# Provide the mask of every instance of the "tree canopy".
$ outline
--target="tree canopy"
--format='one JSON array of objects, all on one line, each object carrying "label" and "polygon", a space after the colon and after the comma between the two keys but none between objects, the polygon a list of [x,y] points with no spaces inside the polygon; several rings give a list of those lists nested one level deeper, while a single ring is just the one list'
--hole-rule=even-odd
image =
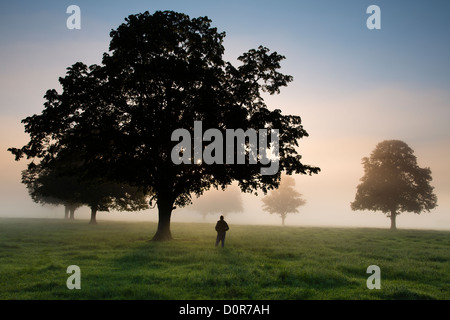
[{"label": "tree canopy", "polygon": [[361,179],[361,183],[357,187],[357,191],[354,202],[351,203],[352,210],[361,210],[380,211],[386,214],[391,220],[391,229],[396,229],[396,216],[403,212],[413,212],[419,214],[425,211],[429,211],[437,206],[437,197],[433,192],[434,188],[429,184],[432,180],[430,167],[422,168],[418,166],[416,157],[413,150],[404,142],[399,140],[386,140],[378,144],[372,152],[370,157],[364,157],[362,161],[364,168],[364,175]]},{"label": "tree canopy", "polygon": [[76,188],[77,184],[72,177],[62,176],[56,176],[55,172],[51,173],[47,170],[44,170],[41,165],[35,165],[34,163],[30,163],[27,168],[28,169],[22,171],[22,182],[26,185],[29,194],[33,201],[43,205],[47,204],[52,205],[65,205],[65,219],[69,218],[69,212],[70,214],[70,219],[74,219],[75,210],[83,205],[77,201]]},{"label": "tree canopy", "polygon": [[148,208],[148,203],[146,195],[140,189],[128,185],[110,181],[103,180],[80,180],[77,175],[69,175],[67,169],[63,166],[55,166],[54,162],[52,168],[42,166],[29,163],[27,170],[22,171],[22,182],[27,186],[30,195],[35,202],[45,204],[62,204],[66,206],[66,213],[70,210],[70,218],[74,220],[74,213],[75,209],[83,205],[88,206],[91,210],[91,218],[90,223],[94,224],[97,223],[96,218],[97,211],[108,211],[111,209],[122,211],[136,211],[143,210]]},{"label": "tree canopy", "polygon": [[[48,165],[57,158],[76,154],[83,164],[78,174],[83,179],[105,179],[118,181],[142,188],[157,201],[159,220],[158,229],[153,240],[171,240],[170,219],[173,209],[190,204],[192,193],[198,196],[211,187],[226,187],[236,180],[243,192],[267,191],[278,186],[281,172],[304,174],[319,173],[318,167],[303,164],[298,149],[298,140],[308,136],[299,116],[282,114],[281,109],[269,110],[263,99],[263,93],[276,94],[292,80],[291,76],[279,73],[280,63],[285,57],[262,46],[252,49],[238,57],[240,66],[223,61],[225,32],[219,33],[207,17],[191,18],[184,14],[171,11],[156,11],[153,15],[148,12],[129,16],[116,30],[111,31],[109,53],[104,53],[102,64],[89,66],[79,62],[68,68],[66,76],[60,79],[62,94],[53,89],[46,92],[43,113],[24,118],[25,130],[30,136],[30,141],[24,147],[8,149],[19,159],[25,155],[29,158],[39,158],[43,165]],[[175,144],[170,138],[175,129],[183,128],[193,132],[195,121],[201,121],[205,129],[214,128],[223,132],[228,129],[265,129],[271,132],[279,130],[278,173],[271,175],[262,175],[260,169],[265,166],[262,162],[239,164],[174,164],[171,160],[171,151]]]}]

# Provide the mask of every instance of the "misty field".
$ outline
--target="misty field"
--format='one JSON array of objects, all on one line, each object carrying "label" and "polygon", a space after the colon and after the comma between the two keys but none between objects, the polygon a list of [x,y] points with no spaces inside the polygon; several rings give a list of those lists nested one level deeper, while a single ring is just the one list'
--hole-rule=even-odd
[{"label": "misty field", "polygon": [[[231,225],[224,249],[214,247],[215,233],[213,224],[195,224],[173,223],[172,230],[175,241],[163,243],[149,242],[158,225],[150,222],[112,222],[102,221],[97,225],[90,225],[85,221],[73,221],[38,219],[0,219],[0,299],[275,299],[279,300],[304,299],[450,299],[450,231],[401,230],[393,232],[388,230],[364,228],[321,228]],[[81,270],[81,290],[69,290],[66,286],[68,265],[78,265]],[[381,270],[381,289],[369,290],[366,285],[368,265],[378,265]]]}]

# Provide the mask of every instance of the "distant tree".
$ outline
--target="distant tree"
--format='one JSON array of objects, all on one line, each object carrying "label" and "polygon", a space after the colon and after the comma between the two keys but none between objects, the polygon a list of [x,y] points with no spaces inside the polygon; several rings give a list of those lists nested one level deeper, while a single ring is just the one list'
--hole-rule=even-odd
[{"label": "distant tree", "polygon": [[123,211],[136,211],[143,210],[148,208],[148,203],[147,198],[144,193],[135,187],[117,183],[100,181],[96,182],[93,181],[88,184],[84,183],[79,194],[79,200],[88,206],[91,210],[91,215],[90,224],[97,224],[96,216],[97,212],[103,211],[108,212],[112,209]]},{"label": "distant tree", "polygon": [[391,220],[391,230],[396,230],[396,217],[402,212],[413,212],[419,214],[424,211],[429,211],[437,206],[437,198],[433,191],[434,188],[429,184],[432,180],[430,168],[420,168],[417,163],[417,159],[413,151],[405,142],[398,140],[387,140],[378,144],[369,157],[364,157],[362,161],[365,173],[361,179],[361,183],[357,187],[357,191],[354,202],[351,203],[352,210],[363,210],[380,211],[386,214]]},{"label": "distant tree", "polygon": [[[148,203],[147,198],[144,193],[137,188],[122,184],[101,180],[93,181],[80,180],[78,176],[74,175],[68,175],[67,162],[64,166],[56,166],[54,162],[51,168],[31,163],[26,170],[22,171],[22,182],[27,185],[30,195],[36,203],[61,204],[65,205],[65,219],[70,211],[70,219],[74,219],[74,213],[75,209],[83,205],[87,205],[91,210],[91,215],[90,224],[96,224],[96,214],[100,211],[107,211],[114,209],[121,211],[134,211],[143,210],[148,208]],[[74,171],[81,170],[78,166]]]},{"label": "distant tree", "polygon": [[283,175],[278,189],[269,192],[269,194],[262,199],[263,205],[263,210],[268,212],[271,214],[279,214],[281,217],[283,227],[285,224],[285,219],[288,213],[297,213],[299,212],[297,208],[306,204],[306,200],[302,199],[302,195],[294,189],[295,181],[293,177],[285,175]]},{"label": "distant tree", "polygon": [[48,173],[43,170],[42,166],[30,163],[27,169],[22,171],[22,181],[26,186],[30,196],[34,202],[44,205],[46,204],[51,205],[64,205],[65,211],[64,219],[74,219],[75,210],[82,206],[82,204],[77,202],[76,198],[73,193],[76,188],[78,188],[78,183],[75,182],[73,178],[63,177]]},{"label": "distant tree", "polygon": [[224,190],[218,189],[212,189],[208,191],[201,197],[193,201],[193,204],[189,208],[193,211],[199,212],[202,216],[204,220],[208,214],[221,214],[225,216],[230,213],[234,213],[243,212],[243,204],[240,189],[236,186],[230,186]]},{"label": "distant tree", "polygon": [[[171,240],[170,221],[173,208],[190,205],[192,193],[199,196],[212,187],[226,187],[236,180],[243,192],[267,191],[278,186],[281,172],[304,174],[319,173],[319,168],[302,164],[297,141],[309,134],[304,130],[299,116],[282,115],[280,109],[268,110],[261,93],[277,94],[293,77],[278,72],[283,56],[264,47],[250,50],[239,57],[240,64],[237,68],[223,60],[224,48],[222,44],[226,33],[218,33],[207,17],[191,18],[184,14],[171,11],[158,11],[153,14],[146,13],[129,16],[123,24],[111,32],[110,51],[103,56],[102,65],[87,66],[80,62],[69,68],[66,76],[59,79],[64,91],[60,94],[55,90],[47,90],[43,113],[23,119],[25,130],[30,136],[30,142],[21,148],[9,148],[18,160],[25,155],[29,158],[38,158],[45,162],[51,162],[62,153],[75,154],[83,160],[83,178],[94,179],[95,176],[136,186],[147,192],[152,191],[158,207],[159,221],[153,240]],[[172,133],[180,127],[193,133],[195,120],[201,121],[205,129],[214,128],[223,132],[227,129],[257,129],[279,130],[279,143],[278,172],[273,175],[261,175],[261,168],[268,166],[259,161],[255,164],[226,164],[208,165],[203,162],[176,165],[171,160],[171,151],[178,142],[172,142]]]}]

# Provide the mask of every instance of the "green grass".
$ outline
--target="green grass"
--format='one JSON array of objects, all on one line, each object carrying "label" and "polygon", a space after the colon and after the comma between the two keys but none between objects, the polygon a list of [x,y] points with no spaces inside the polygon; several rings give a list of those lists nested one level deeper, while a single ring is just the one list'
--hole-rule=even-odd
[{"label": "green grass", "polygon": [[[156,223],[134,223],[101,221],[98,225],[90,225],[85,221],[43,220],[36,219],[0,219],[0,299],[450,299],[450,231],[401,230],[393,232],[388,230],[364,228],[317,228],[231,225],[224,249],[214,247],[215,236],[214,225],[173,223],[171,230],[176,240],[164,243],[149,242],[156,229]],[[69,290],[66,286],[67,275],[66,270],[69,265],[78,265],[81,269],[81,290]],[[369,265],[378,265],[381,270],[381,290],[369,290],[365,284],[369,275],[365,272]]]}]

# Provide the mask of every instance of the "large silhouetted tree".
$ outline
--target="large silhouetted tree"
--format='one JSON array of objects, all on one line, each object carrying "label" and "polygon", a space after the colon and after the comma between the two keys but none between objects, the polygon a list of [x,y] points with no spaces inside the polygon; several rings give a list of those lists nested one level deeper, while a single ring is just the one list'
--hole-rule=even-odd
[{"label": "large silhouetted tree", "polygon": [[302,197],[302,196],[299,192],[295,190],[295,181],[293,177],[288,176],[284,175],[281,180],[281,182],[278,189],[272,191],[266,196],[262,199],[263,205],[263,210],[268,212],[272,214],[279,214],[281,217],[283,227],[285,224],[285,219],[288,213],[298,213],[298,207],[305,205],[306,201]]},{"label": "large silhouetted tree", "polygon": [[362,161],[365,173],[361,179],[361,183],[357,187],[357,191],[354,202],[351,203],[352,210],[361,210],[380,211],[386,214],[391,220],[391,229],[396,230],[396,217],[402,212],[413,212],[419,214],[424,211],[429,211],[437,205],[437,198],[430,183],[432,179],[430,168],[420,168],[417,163],[417,159],[413,151],[405,142],[397,140],[387,140],[378,144],[369,157],[364,157]]},{"label": "large silhouetted tree", "polygon": [[[297,141],[309,134],[303,129],[300,116],[282,115],[280,110],[268,110],[261,93],[275,94],[293,78],[278,72],[283,56],[264,47],[249,50],[238,58],[240,65],[236,67],[223,60],[225,33],[219,33],[207,17],[191,18],[184,14],[168,11],[151,13],[146,13],[129,16],[123,24],[111,32],[110,52],[104,54],[102,65],[87,66],[80,62],[69,68],[65,77],[60,79],[63,90],[60,95],[56,90],[47,90],[45,107],[42,114],[23,119],[25,130],[30,136],[30,142],[20,149],[10,148],[17,160],[25,155],[29,158],[40,158],[44,164],[52,162],[55,156],[75,154],[83,161],[82,179],[94,179],[98,177],[123,181],[150,191],[157,202],[159,221],[154,240],[171,240],[170,221],[173,209],[191,203],[191,194],[200,195],[211,187],[226,187],[236,179],[243,192],[266,191],[278,187],[281,172],[305,174],[319,173],[319,168],[302,164]],[[227,129],[267,129],[270,134],[279,130],[278,172],[272,175],[261,175],[261,168],[267,166],[260,161],[254,164],[247,160],[245,164],[207,164],[199,160],[194,164],[174,164],[171,159],[171,151],[178,142],[172,142],[172,133],[180,127],[194,133],[194,121],[202,121],[203,130],[214,128],[223,132]]]}]

